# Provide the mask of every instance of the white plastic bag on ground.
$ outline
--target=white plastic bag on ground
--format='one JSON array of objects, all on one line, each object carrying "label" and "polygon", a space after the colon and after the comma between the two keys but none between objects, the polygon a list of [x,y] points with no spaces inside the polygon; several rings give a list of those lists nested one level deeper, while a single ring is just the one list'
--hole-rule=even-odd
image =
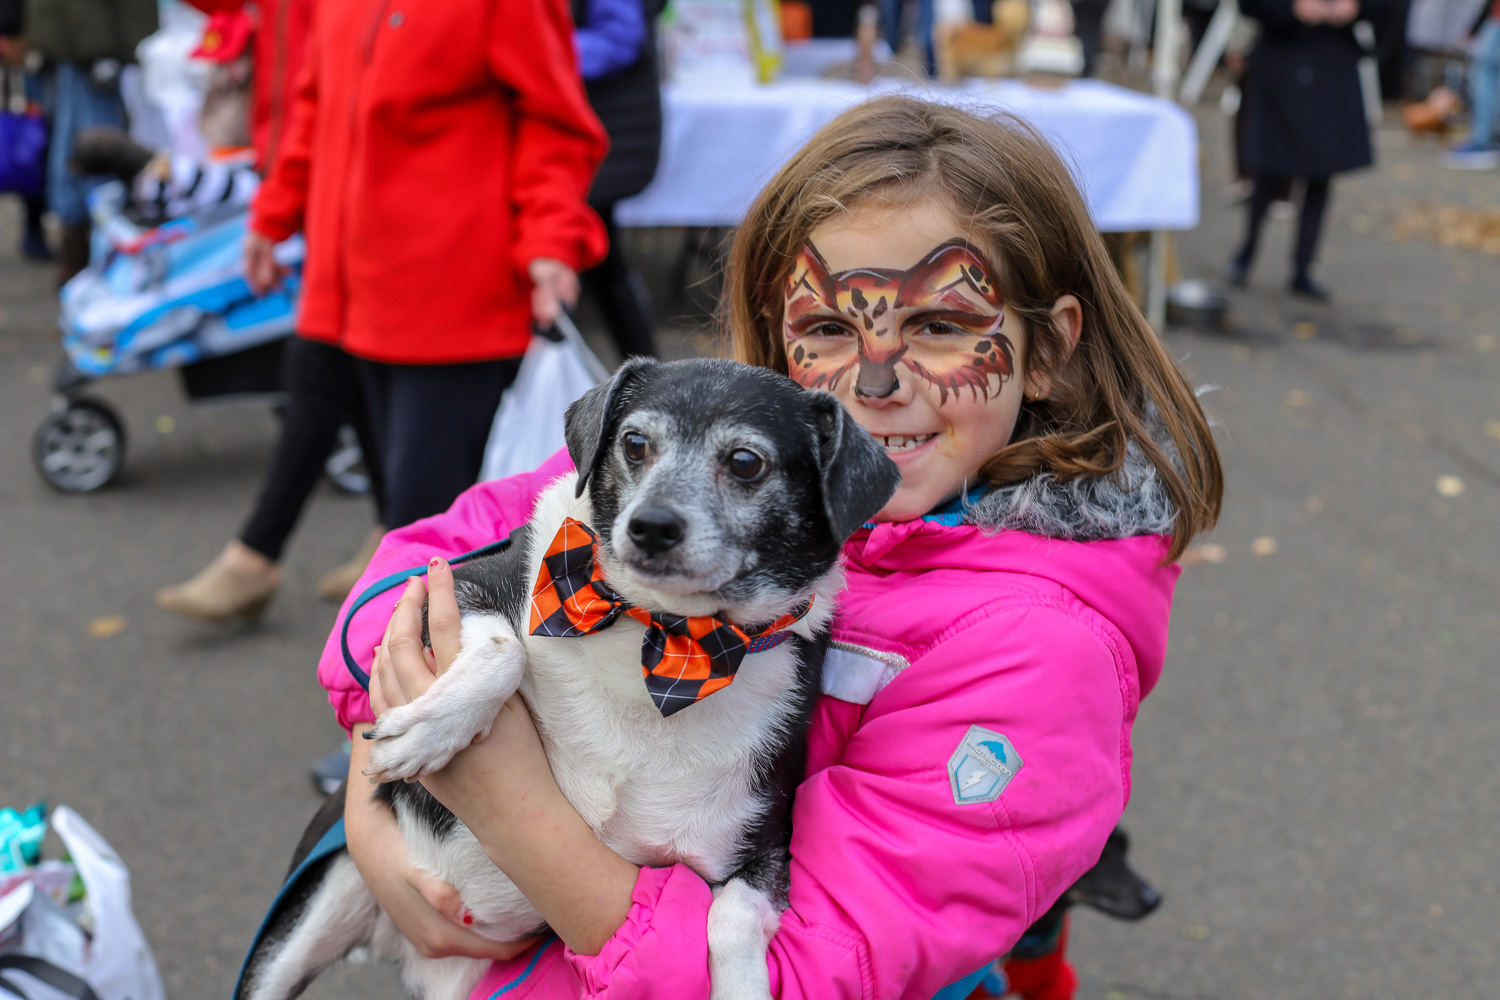
[{"label": "white plastic bag on ground", "polygon": [[514,384],[503,394],[486,445],[480,480],[487,481],[533,470],[564,445],[563,418],[568,406],[608,374],[567,316],[561,316],[556,326],[556,333],[535,334],[525,354]]},{"label": "white plastic bag on ground", "polygon": [[[45,958],[64,973],[84,980],[99,1000],[164,1000],[164,992],[152,951],[133,913],[129,871],[105,839],[68,806],[57,806],[49,820],[68,851],[85,888],[84,919],[92,935],[86,941],[74,925],[70,936],[65,925],[73,922],[48,896],[34,892],[29,882],[5,898],[21,922],[21,935],[8,937],[0,947],[0,952]],[[76,991],[56,991],[23,970],[4,970],[0,975],[22,987],[33,998],[77,995]]]}]

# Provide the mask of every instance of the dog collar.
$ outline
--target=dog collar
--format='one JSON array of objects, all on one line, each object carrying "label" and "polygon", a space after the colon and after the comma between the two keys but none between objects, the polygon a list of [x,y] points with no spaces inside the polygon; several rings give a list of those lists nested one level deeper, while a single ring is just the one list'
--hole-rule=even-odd
[{"label": "dog collar", "polygon": [[566,518],[545,553],[531,597],[530,634],[554,637],[578,637],[611,628],[623,613],[646,626],[641,649],[643,676],[653,703],[667,717],[729,685],[745,656],[776,647],[793,635],[787,629],[811,609],[812,600],[753,634],[721,616],[683,616],[649,612],[627,602],[604,580],[596,554],[598,537],[590,527],[575,519]]}]

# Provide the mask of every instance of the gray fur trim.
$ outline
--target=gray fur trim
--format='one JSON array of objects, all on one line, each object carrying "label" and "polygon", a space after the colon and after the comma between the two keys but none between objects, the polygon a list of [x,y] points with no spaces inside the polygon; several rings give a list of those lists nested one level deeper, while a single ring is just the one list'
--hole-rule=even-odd
[{"label": "gray fur trim", "polygon": [[[963,521],[989,531],[1016,530],[1044,537],[1085,541],[1172,534],[1177,511],[1155,468],[1133,440],[1128,444],[1126,459],[1115,476],[1059,482],[1052,474],[1039,474],[1025,481],[989,490],[976,503],[966,509]],[[1153,436],[1176,464],[1176,450],[1154,410],[1144,416]]]}]

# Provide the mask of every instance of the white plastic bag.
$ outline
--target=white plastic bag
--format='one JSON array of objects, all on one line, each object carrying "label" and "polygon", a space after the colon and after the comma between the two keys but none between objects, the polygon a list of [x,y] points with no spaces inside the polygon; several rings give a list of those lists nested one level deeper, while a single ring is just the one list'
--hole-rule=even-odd
[{"label": "white plastic bag", "polygon": [[[85,981],[100,1000],[164,1000],[164,992],[154,957],[132,910],[129,871],[104,838],[68,806],[57,806],[49,820],[65,846],[84,885],[84,920],[92,935],[86,940],[64,911],[45,895],[35,892],[29,882],[6,897],[9,924],[18,918],[22,934],[6,938],[0,950],[44,958],[56,967]],[[13,971],[5,975],[19,986],[24,980],[27,995],[36,998],[59,995],[40,983]]]},{"label": "white plastic bag", "polygon": [[534,335],[524,356],[515,382],[502,396],[486,445],[480,480],[486,481],[531,471],[564,446],[563,417],[568,406],[608,375],[568,317],[562,315],[556,325],[556,339],[550,333]]}]

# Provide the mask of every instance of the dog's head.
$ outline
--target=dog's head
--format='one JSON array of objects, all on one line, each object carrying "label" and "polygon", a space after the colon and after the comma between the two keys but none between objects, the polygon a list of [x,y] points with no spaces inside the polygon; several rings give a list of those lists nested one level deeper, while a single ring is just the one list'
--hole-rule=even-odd
[{"label": "dog's head", "polygon": [[901,481],[896,466],[831,393],[804,390],[787,377],[747,364],[709,359],[663,363],[638,358],[623,365],[611,380],[592,389],[568,409],[565,424],[567,447],[579,473],[578,491],[589,490],[593,528],[599,536],[610,583],[635,604],[682,615],[724,614],[744,623],[766,622],[790,610],[832,569],[843,541],[886,503]]}]

